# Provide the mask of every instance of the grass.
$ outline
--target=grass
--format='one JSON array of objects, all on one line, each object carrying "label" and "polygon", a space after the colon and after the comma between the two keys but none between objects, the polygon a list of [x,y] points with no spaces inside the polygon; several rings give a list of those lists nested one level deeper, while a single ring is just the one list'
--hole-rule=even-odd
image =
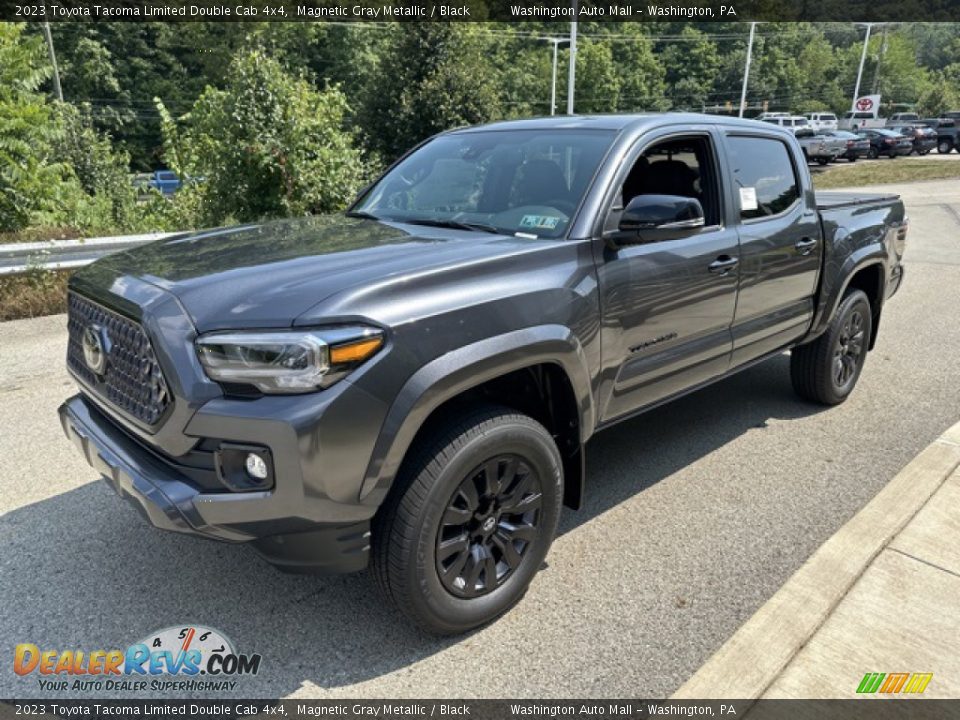
[{"label": "grass", "polygon": [[828,171],[813,174],[813,181],[815,189],[828,189],[880,184],[891,184],[931,180],[960,178],[960,162],[922,159],[898,158],[894,160],[885,158],[874,161],[850,163],[833,167]]},{"label": "grass", "polygon": [[0,276],[0,321],[36,317],[66,312],[66,287],[70,271],[61,271],[33,270],[22,275]]},{"label": "grass", "polygon": [[37,242],[42,241],[80,238],[85,235],[79,230],[69,226],[38,226],[15,231],[0,232],[0,244]]}]

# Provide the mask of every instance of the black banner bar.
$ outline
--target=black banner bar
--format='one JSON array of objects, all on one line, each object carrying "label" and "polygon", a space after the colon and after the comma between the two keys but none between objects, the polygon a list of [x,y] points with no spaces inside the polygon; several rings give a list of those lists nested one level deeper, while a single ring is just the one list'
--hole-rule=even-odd
[{"label": "black banner bar", "polygon": [[0,0],[0,21],[173,21],[370,22],[517,22],[528,21],[568,23],[572,20],[597,22],[691,21],[704,22],[767,21],[960,22],[960,0],[763,0],[689,0],[678,2],[666,0],[581,0],[575,4],[572,0],[468,0],[444,2],[427,0],[163,0]]},{"label": "black banner bar", "polygon": [[627,699],[593,700],[347,700],[163,700],[0,700],[0,718],[93,718],[126,720],[130,718],[182,718],[216,720],[230,720],[242,718],[285,718],[296,720],[311,718],[334,718],[342,720],[453,720],[461,717],[478,720],[552,720],[556,718],[619,720],[647,720],[657,718],[707,718],[769,720],[941,720],[960,718],[960,700],[942,700],[867,698],[846,700],[686,700],[680,701]]}]

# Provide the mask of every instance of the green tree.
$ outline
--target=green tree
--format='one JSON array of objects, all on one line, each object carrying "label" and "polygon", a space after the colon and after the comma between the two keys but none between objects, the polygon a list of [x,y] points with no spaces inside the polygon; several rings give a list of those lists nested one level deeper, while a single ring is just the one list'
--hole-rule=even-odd
[{"label": "green tree", "polygon": [[57,158],[54,148],[59,131],[55,108],[38,90],[50,72],[40,38],[24,34],[24,24],[0,23],[0,230],[15,230],[25,227],[40,213],[52,211],[56,206],[61,183],[70,169]]},{"label": "green tree", "polygon": [[179,157],[186,166],[177,168],[183,174],[205,178],[200,186],[206,221],[216,223],[232,218],[244,222],[265,217],[331,212],[342,208],[353,196],[365,176],[364,163],[350,133],[342,129],[349,107],[343,94],[335,87],[319,92],[304,79],[287,74],[276,60],[257,49],[239,53],[230,65],[225,89],[207,88],[184,121],[180,139],[170,139],[182,148]]},{"label": "green tree", "polygon": [[473,28],[470,23],[408,23],[394,36],[383,61],[383,66],[390,69],[389,78],[380,78],[367,97],[363,113],[364,127],[377,129],[369,134],[370,145],[387,160],[395,158],[415,144],[436,133],[453,127],[484,122],[501,115],[491,64],[483,51],[482,28]]},{"label": "green tree", "polygon": [[720,68],[720,56],[715,43],[704,33],[690,26],[684,26],[679,35],[680,41],[668,43],[662,55],[662,63],[666,71],[665,79],[668,97],[673,108],[699,111],[703,105],[707,104],[713,85],[719,74]]}]

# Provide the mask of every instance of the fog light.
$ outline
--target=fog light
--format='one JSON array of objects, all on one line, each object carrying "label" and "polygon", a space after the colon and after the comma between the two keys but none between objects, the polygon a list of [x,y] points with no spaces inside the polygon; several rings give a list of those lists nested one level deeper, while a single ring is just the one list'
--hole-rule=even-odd
[{"label": "fog light", "polygon": [[268,490],[274,486],[274,471],[271,451],[267,447],[221,442],[215,454],[215,464],[218,478],[227,488],[234,492],[244,492]]},{"label": "fog light", "polygon": [[260,455],[253,453],[249,453],[246,458],[245,463],[245,467],[247,472],[251,477],[261,481],[267,479],[269,475],[268,467]]}]

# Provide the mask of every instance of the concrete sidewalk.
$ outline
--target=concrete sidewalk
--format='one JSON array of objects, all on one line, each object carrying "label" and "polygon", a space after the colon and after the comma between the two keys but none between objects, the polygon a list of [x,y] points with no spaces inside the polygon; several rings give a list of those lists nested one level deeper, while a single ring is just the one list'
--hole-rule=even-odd
[{"label": "concrete sidewalk", "polygon": [[679,699],[854,698],[865,673],[934,673],[921,696],[925,698],[960,698],[960,422],[927,447],[866,506],[822,546],[753,617],[744,624],[672,697]]}]

